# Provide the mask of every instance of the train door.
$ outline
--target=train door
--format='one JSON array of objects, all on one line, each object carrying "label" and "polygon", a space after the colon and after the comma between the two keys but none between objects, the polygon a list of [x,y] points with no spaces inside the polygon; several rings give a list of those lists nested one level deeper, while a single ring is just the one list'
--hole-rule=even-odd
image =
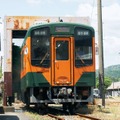
[{"label": "train door", "polygon": [[72,45],[71,41],[73,40],[70,38],[54,38],[53,41],[54,41],[53,48],[53,54],[54,52],[53,59],[53,77],[54,75],[53,80],[53,84],[56,85],[58,84],[63,85],[71,85],[73,82],[73,58],[72,60],[73,56],[73,50],[71,50],[73,45]]}]

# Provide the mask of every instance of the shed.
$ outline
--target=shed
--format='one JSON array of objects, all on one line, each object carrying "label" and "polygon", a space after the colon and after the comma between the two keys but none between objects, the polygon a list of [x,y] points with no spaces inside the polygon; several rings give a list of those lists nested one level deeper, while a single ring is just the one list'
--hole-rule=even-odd
[{"label": "shed", "polygon": [[107,95],[109,95],[115,97],[120,96],[120,82],[113,82],[107,89]]}]

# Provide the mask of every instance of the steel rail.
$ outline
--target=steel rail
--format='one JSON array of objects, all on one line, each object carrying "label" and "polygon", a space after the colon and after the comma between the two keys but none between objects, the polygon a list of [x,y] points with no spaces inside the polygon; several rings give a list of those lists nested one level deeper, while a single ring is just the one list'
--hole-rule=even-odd
[{"label": "steel rail", "polygon": [[57,120],[66,120],[63,118],[61,118],[57,116],[50,114],[47,115],[49,116],[56,119]]},{"label": "steel rail", "polygon": [[75,114],[81,117],[87,118],[93,120],[101,120],[101,119],[89,116],[84,115],[77,113]]}]

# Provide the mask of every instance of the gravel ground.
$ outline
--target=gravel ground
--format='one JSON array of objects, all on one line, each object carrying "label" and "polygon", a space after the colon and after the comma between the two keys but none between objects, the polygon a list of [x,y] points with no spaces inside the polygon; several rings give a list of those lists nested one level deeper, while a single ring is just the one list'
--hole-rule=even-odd
[{"label": "gravel ground", "polygon": [[[101,100],[99,99],[97,99],[96,103],[97,103],[92,114],[88,114],[88,115],[99,118],[102,120],[120,120],[119,107],[120,109],[120,96],[118,99],[114,98],[115,99],[111,98],[113,99],[106,99],[106,106],[104,109],[101,105],[100,109],[97,105],[100,104],[101,104]],[[4,114],[0,114],[0,120],[56,120],[53,118],[51,118],[47,115],[40,115],[36,113],[24,111],[20,108],[23,106],[25,106],[20,103],[16,103],[18,104],[14,104],[15,108],[15,112],[7,112]],[[75,115],[65,115],[55,114],[61,118],[64,118],[66,120],[87,120],[89,119],[81,118],[79,116]],[[91,111],[93,109],[92,107]]]}]

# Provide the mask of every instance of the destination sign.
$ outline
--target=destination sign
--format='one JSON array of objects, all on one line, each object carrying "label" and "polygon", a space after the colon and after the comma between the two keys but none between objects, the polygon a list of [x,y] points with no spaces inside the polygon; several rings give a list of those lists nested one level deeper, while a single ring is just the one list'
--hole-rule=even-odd
[{"label": "destination sign", "polygon": [[90,36],[90,31],[88,30],[77,30],[77,33],[75,33],[79,36]]},{"label": "destination sign", "polygon": [[56,26],[55,28],[55,32],[70,32],[70,27],[64,26]]},{"label": "destination sign", "polygon": [[46,35],[46,31],[45,30],[43,31],[39,30],[35,30],[34,33],[35,37],[37,35]]},{"label": "destination sign", "polygon": [[35,36],[47,36],[49,32],[48,33],[48,28],[41,28],[43,29],[40,28],[38,29],[36,29],[32,31],[32,34]]}]

